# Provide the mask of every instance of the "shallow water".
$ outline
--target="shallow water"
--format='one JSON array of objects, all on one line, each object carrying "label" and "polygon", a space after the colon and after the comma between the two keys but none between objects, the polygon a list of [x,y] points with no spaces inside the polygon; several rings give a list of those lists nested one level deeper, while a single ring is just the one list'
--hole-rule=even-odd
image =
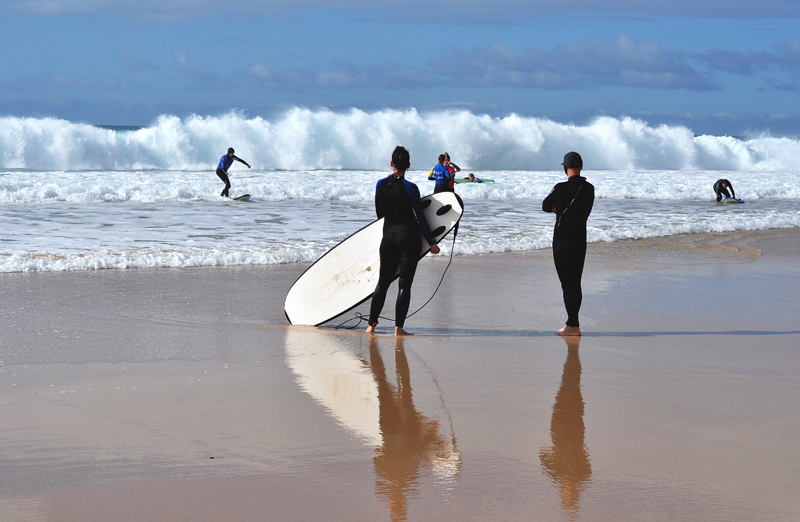
[{"label": "shallow water", "polygon": [[[344,238],[374,220],[373,185],[385,173],[365,171],[279,172],[242,172],[233,177],[234,193],[247,192],[253,196],[250,202],[234,202],[215,196],[222,183],[210,172],[123,171],[38,172],[0,171],[0,272],[84,270],[89,269],[271,264],[314,260]],[[699,232],[723,232],[800,226],[800,174],[736,173],[738,195],[748,201],[743,205],[715,204],[710,186],[719,172],[662,172],[632,173],[601,171],[585,173],[596,188],[597,199],[589,222],[588,241],[612,241]],[[461,254],[524,251],[550,247],[554,216],[541,212],[541,201],[563,175],[556,172],[487,172],[496,183],[459,185],[457,191],[466,204],[455,252]],[[417,171],[408,177],[417,181],[423,194],[433,191],[433,184]],[[449,253],[449,241],[445,241],[445,253]]]}]

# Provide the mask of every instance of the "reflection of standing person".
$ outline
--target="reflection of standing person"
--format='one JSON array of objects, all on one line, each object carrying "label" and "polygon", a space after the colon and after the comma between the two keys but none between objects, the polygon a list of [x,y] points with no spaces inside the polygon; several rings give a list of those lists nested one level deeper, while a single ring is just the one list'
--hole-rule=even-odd
[{"label": "reflection of standing person", "polygon": [[564,301],[568,316],[566,325],[556,333],[563,336],[581,335],[578,316],[582,301],[581,280],[586,252],[586,223],[593,206],[595,188],[580,175],[583,165],[581,156],[576,152],[570,152],[565,155],[563,165],[568,178],[566,182],[558,183],[544,200],[542,206],[543,211],[556,213],[556,220],[553,238],[553,253],[556,269],[561,283]]},{"label": "reflection of standing person", "polygon": [[378,388],[379,422],[382,444],[376,451],[374,462],[377,477],[376,488],[378,495],[385,498],[390,508],[390,518],[393,522],[408,521],[408,496],[413,494],[426,468],[433,469],[437,463],[449,463],[448,469],[458,471],[460,464],[460,455],[453,435],[450,441],[440,433],[439,419],[429,417],[416,409],[413,399],[408,360],[404,350],[403,337],[395,338],[395,369],[397,381],[396,387],[391,385],[375,337],[371,337],[369,342],[370,366]]},{"label": "reflection of standing person", "polygon": [[220,179],[225,183],[225,187],[220,195],[224,197],[229,197],[229,190],[231,186],[229,179],[228,171],[234,160],[245,164],[248,168],[252,168],[248,163],[234,155],[234,149],[229,147],[227,154],[222,156],[218,166],[216,172]]},{"label": "reflection of standing person", "polygon": [[[726,198],[736,197],[731,182],[726,179],[719,179],[713,186],[714,191],[716,195],[716,201],[718,202],[722,200],[723,193]],[[731,189],[729,194],[728,189]]]},{"label": "reflection of standing person", "polygon": [[369,324],[366,333],[373,333],[385,301],[387,290],[399,267],[399,289],[396,303],[395,336],[411,335],[403,329],[410,302],[411,287],[422,248],[420,231],[430,246],[431,253],[436,254],[440,251],[434,240],[422,209],[418,187],[414,184],[404,179],[405,172],[410,166],[410,154],[404,147],[397,146],[392,155],[393,174],[377,183],[375,201],[377,217],[384,219],[382,240],[380,246],[380,270],[379,279],[371,302]]},{"label": "reflection of standing person", "polygon": [[590,481],[592,470],[585,441],[584,406],[580,385],[581,371],[579,352],[580,337],[566,337],[568,352],[562,375],[562,382],[555,399],[551,423],[551,432],[552,448],[542,448],[539,454],[543,472],[559,487],[563,509],[569,514],[577,514],[579,509],[580,493]]}]

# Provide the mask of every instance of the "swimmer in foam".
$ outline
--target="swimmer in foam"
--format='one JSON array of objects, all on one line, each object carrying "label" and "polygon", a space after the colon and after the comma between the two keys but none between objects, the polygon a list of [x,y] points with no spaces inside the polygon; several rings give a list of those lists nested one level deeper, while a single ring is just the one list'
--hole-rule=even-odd
[{"label": "swimmer in foam", "polygon": [[553,253],[556,270],[561,283],[564,302],[568,316],[565,326],[555,333],[561,336],[581,336],[578,316],[582,301],[581,279],[584,266],[587,244],[587,221],[592,209],[594,200],[594,187],[580,175],[583,165],[581,156],[576,152],[570,152],[565,155],[562,165],[568,178],[566,182],[558,183],[543,201],[542,211],[556,213],[556,219],[553,237]]},{"label": "swimmer in foam", "polygon": [[481,179],[476,177],[473,173],[470,173],[467,178],[463,178],[461,179],[468,180],[473,183],[485,183]]},{"label": "swimmer in foam", "polygon": [[396,302],[395,318],[395,336],[413,335],[403,329],[410,302],[411,287],[422,247],[420,231],[430,246],[431,253],[437,254],[441,251],[436,244],[422,210],[419,189],[415,184],[404,179],[405,173],[410,166],[410,154],[403,146],[397,146],[393,153],[390,165],[393,169],[393,173],[377,183],[375,199],[376,212],[378,219],[384,218],[383,237],[380,246],[380,271],[379,278],[371,303],[367,332],[373,334],[384,304],[388,288],[399,266],[399,289]]},{"label": "swimmer in foam", "polygon": [[229,175],[228,170],[234,161],[237,161],[246,165],[248,169],[252,167],[248,163],[234,155],[234,148],[228,148],[227,154],[222,156],[218,165],[216,172],[220,179],[225,183],[225,187],[220,195],[224,197],[229,197],[229,190],[231,186],[229,179]]},{"label": "swimmer in foam", "polygon": [[[723,195],[727,198],[736,198],[734,190],[732,186],[731,182],[726,179],[717,180],[713,186],[714,191],[716,195],[716,201],[719,202],[722,200]],[[731,189],[729,194],[728,189]]]}]

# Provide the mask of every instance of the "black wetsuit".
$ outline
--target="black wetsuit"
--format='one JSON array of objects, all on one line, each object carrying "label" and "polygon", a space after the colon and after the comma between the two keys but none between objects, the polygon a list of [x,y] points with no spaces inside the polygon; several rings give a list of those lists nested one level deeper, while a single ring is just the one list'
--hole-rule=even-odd
[{"label": "black wetsuit", "polygon": [[566,326],[579,327],[578,316],[582,300],[581,278],[586,254],[586,223],[594,202],[594,187],[581,176],[572,176],[568,181],[557,184],[543,202],[542,209],[546,212],[552,212],[552,206],[556,206],[556,221],[553,238],[553,252],[556,269],[561,283],[564,301],[568,316]]},{"label": "black wetsuit", "polygon": [[229,197],[229,189],[231,188],[231,184],[228,176],[225,170],[219,168],[216,169],[216,173],[221,180],[225,183],[225,187],[220,195],[224,197]]},{"label": "black wetsuit", "polygon": [[377,182],[375,201],[377,218],[384,218],[383,235],[380,247],[380,269],[379,280],[371,302],[369,324],[375,326],[384,304],[388,288],[397,273],[399,266],[399,290],[396,303],[396,327],[403,327],[410,303],[411,287],[422,249],[420,231],[424,235],[429,244],[433,245],[434,241],[421,207],[419,190],[416,185],[398,176],[392,175]]},{"label": "black wetsuit", "polygon": [[[724,193],[726,198],[735,197],[735,193],[733,188],[731,182],[726,179],[721,179],[714,183],[713,189],[716,195],[716,200],[717,202],[721,201]],[[728,192],[728,188],[730,189],[730,193]],[[723,186],[724,183],[727,186]]]}]

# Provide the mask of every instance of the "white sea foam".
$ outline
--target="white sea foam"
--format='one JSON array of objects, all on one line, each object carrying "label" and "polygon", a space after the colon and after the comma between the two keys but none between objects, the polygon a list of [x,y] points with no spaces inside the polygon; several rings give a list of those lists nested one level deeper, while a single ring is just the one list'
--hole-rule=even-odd
[{"label": "white sea foam", "polygon": [[[213,171],[45,171],[0,171],[0,203],[101,202],[164,202],[216,200],[223,185]],[[587,169],[584,173],[596,187],[596,197],[603,199],[638,199],[705,200],[714,196],[712,185],[720,177],[732,180],[737,196],[747,200],[770,199],[800,199],[800,172],[721,171],[601,171]],[[386,175],[387,171],[255,171],[233,167],[232,171],[233,194],[248,193],[255,199],[262,201],[301,200],[332,201],[371,201],[374,196],[375,181]],[[511,200],[544,199],[555,183],[564,180],[564,172],[526,171],[476,171],[479,177],[494,179],[494,183],[458,185],[458,193],[466,200]],[[433,182],[427,180],[428,171],[411,171],[406,177],[418,184],[423,194],[433,192]]]},{"label": "white sea foam", "polygon": [[422,114],[412,109],[404,111],[386,110],[369,113],[355,109],[345,113],[294,108],[273,119],[247,118],[237,112],[217,117],[190,116],[184,119],[167,115],[161,116],[152,126],[134,131],[114,131],[62,120],[7,117],[0,118],[0,168],[21,168],[39,170],[204,170],[213,167],[229,145],[260,170],[305,170],[328,169],[375,170],[385,168],[394,145],[403,144],[412,152],[412,165],[419,167],[433,163],[438,155],[446,149],[460,166],[474,170],[557,170],[565,151],[577,150],[584,156],[587,169],[618,170],[689,170],[768,171],[794,169],[800,150],[800,140],[765,136],[745,140],[722,136],[694,136],[690,129],[680,126],[649,126],[646,122],[629,118],[601,117],[585,126],[558,123],[545,119],[511,115],[500,119],[461,111]]}]

